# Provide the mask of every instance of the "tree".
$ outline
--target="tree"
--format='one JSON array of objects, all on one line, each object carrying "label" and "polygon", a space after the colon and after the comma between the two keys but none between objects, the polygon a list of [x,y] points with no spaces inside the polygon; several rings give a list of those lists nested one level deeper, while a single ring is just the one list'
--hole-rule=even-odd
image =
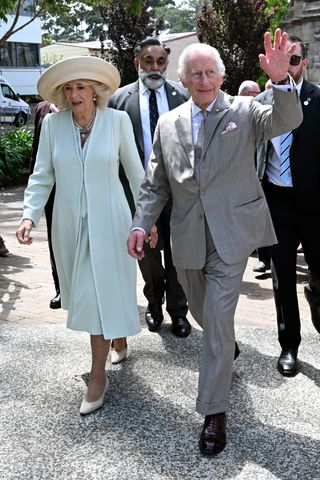
[{"label": "tree", "polygon": [[279,28],[284,17],[288,10],[289,1],[287,0],[266,0],[266,14],[270,15],[271,21],[271,25],[270,29],[273,34],[275,30],[278,26]]},{"label": "tree", "polygon": [[93,8],[82,3],[76,4],[76,8],[72,8],[67,14],[60,15],[59,17],[47,16],[42,23],[42,29],[44,36],[51,41],[45,43],[51,43],[52,41],[79,42],[94,40],[98,38],[100,31],[104,28],[104,23],[100,13],[99,8]]},{"label": "tree", "polygon": [[[90,8],[87,4],[79,3],[66,14],[57,18],[48,15],[42,25],[46,38],[57,41],[85,41],[96,40],[99,36],[100,31],[104,28],[104,22],[99,9],[106,7],[105,2],[100,1],[101,5],[99,5],[99,0],[95,0],[97,2],[97,8]],[[157,9],[168,11],[168,7],[176,6],[174,0],[149,0],[148,4],[149,8],[148,12],[151,18],[157,18],[159,23],[163,24],[162,20],[156,13]],[[127,8],[126,11],[130,14],[134,13],[137,14],[141,13],[142,3],[140,1],[140,8],[133,11]],[[123,1],[121,6],[125,6]],[[133,4],[129,2],[131,6]]]},{"label": "tree", "polygon": [[278,7],[274,4],[267,9],[267,0],[214,0],[210,2],[206,0],[197,19],[198,37],[201,42],[207,43],[217,48],[226,67],[226,75],[224,83],[224,89],[231,94],[236,94],[240,83],[246,79],[257,80],[261,72],[258,61],[258,55],[264,51],[263,44],[263,34],[271,28],[272,20],[278,11]]},{"label": "tree", "polygon": [[147,0],[142,1],[140,13],[136,14],[128,12],[124,7],[119,4],[118,0],[111,0],[108,5],[100,8],[100,12],[106,26],[106,36],[111,43],[112,47],[107,56],[117,68],[120,73],[123,85],[133,82],[137,79],[137,73],[133,64],[134,56],[134,48],[141,40],[148,36],[158,35],[163,26],[163,22],[154,20],[151,16],[150,2]]},{"label": "tree", "polygon": [[[31,23],[37,18],[45,18],[49,15],[59,18],[67,15],[75,8],[75,4],[74,0],[1,0],[0,9],[0,20],[5,23],[12,22],[8,26],[7,30],[0,39],[0,46],[3,46],[8,39],[15,33],[24,28]],[[141,6],[141,0],[119,0],[119,2],[127,11],[139,13]],[[88,0],[82,3],[92,8],[96,6],[98,2],[98,0]],[[22,15],[23,11],[28,12],[28,16],[22,16],[25,21],[18,27],[18,20]],[[110,0],[99,0],[104,5],[108,4]]]},{"label": "tree", "polygon": [[196,30],[196,21],[197,15],[200,10],[204,0],[183,0],[178,8],[174,5],[162,6],[164,5],[155,6],[154,10],[154,14],[157,19],[163,19],[165,28],[171,33],[191,32]]}]

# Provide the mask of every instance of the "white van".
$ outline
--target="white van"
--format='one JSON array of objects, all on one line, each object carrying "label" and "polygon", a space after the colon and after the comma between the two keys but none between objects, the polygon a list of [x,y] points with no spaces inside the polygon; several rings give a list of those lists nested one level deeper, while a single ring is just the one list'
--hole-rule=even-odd
[{"label": "white van", "polygon": [[26,124],[26,122],[30,119],[31,115],[31,110],[28,104],[20,98],[20,97],[8,83],[4,77],[0,76],[0,123],[10,123],[17,127],[20,127]]}]

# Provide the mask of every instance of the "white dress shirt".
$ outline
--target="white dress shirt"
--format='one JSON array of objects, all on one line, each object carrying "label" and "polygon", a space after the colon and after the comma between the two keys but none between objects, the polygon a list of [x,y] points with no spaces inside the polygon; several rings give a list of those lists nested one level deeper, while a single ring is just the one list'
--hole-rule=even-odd
[{"label": "white dress shirt", "polygon": [[[192,125],[193,141],[195,145],[196,143],[197,137],[200,125],[203,119],[203,115],[201,113],[202,109],[199,107],[191,100],[192,112]],[[206,108],[207,112],[211,112],[212,109],[216,101],[216,97],[211,104]]]},{"label": "white dress shirt", "polygon": [[[292,183],[289,185],[283,182],[280,175],[280,152],[281,136],[271,139],[272,147],[269,153],[266,171],[267,176],[269,181],[273,184],[278,186],[287,187],[292,187]],[[296,87],[300,98],[301,89],[303,81],[302,79]],[[280,85],[275,87],[280,88]],[[288,85],[284,86],[288,88]]]},{"label": "white dress shirt", "polygon": [[[139,78],[139,94],[140,114],[142,127],[144,147],[144,168],[146,169],[150,156],[152,150],[152,146],[153,142],[151,138],[150,122],[149,109],[149,104],[150,90],[145,86],[143,82]],[[163,84],[159,89],[155,89],[159,116],[164,113],[169,111],[169,106],[167,98],[166,91]]]}]

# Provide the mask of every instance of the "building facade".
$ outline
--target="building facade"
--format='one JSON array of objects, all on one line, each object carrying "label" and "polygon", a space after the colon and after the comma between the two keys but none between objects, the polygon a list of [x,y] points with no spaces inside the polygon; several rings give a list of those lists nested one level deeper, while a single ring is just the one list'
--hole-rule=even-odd
[{"label": "building facade", "polygon": [[[41,21],[37,18],[10,37],[4,46],[0,47],[0,75],[4,77],[14,88],[20,95],[33,95],[37,94],[36,84],[41,73],[40,46],[42,40],[41,31]],[[0,19],[0,38],[4,35],[12,23],[14,16],[8,16],[7,24]],[[25,24],[29,19],[31,14],[26,10],[22,10],[15,28]]]},{"label": "building facade", "polygon": [[305,73],[305,78],[311,82],[320,83],[320,1],[306,0],[291,0],[289,5],[287,14],[282,23],[282,28],[290,34],[294,34],[300,37],[306,45],[307,49],[307,54],[309,61],[309,66]]}]

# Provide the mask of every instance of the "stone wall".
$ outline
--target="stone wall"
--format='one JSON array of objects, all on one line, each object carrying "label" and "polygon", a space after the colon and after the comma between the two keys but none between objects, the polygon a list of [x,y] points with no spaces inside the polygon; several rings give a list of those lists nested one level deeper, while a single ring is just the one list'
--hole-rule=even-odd
[{"label": "stone wall", "polygon": [[291,0],[287,14],[282,23],[282,28],[290,34],[294,34],[300,37],[306,45],[308,54],[309,64],[307,71],[305,73],[305,78],[312,82],[320,83],[320,1],[304,0]]}]

